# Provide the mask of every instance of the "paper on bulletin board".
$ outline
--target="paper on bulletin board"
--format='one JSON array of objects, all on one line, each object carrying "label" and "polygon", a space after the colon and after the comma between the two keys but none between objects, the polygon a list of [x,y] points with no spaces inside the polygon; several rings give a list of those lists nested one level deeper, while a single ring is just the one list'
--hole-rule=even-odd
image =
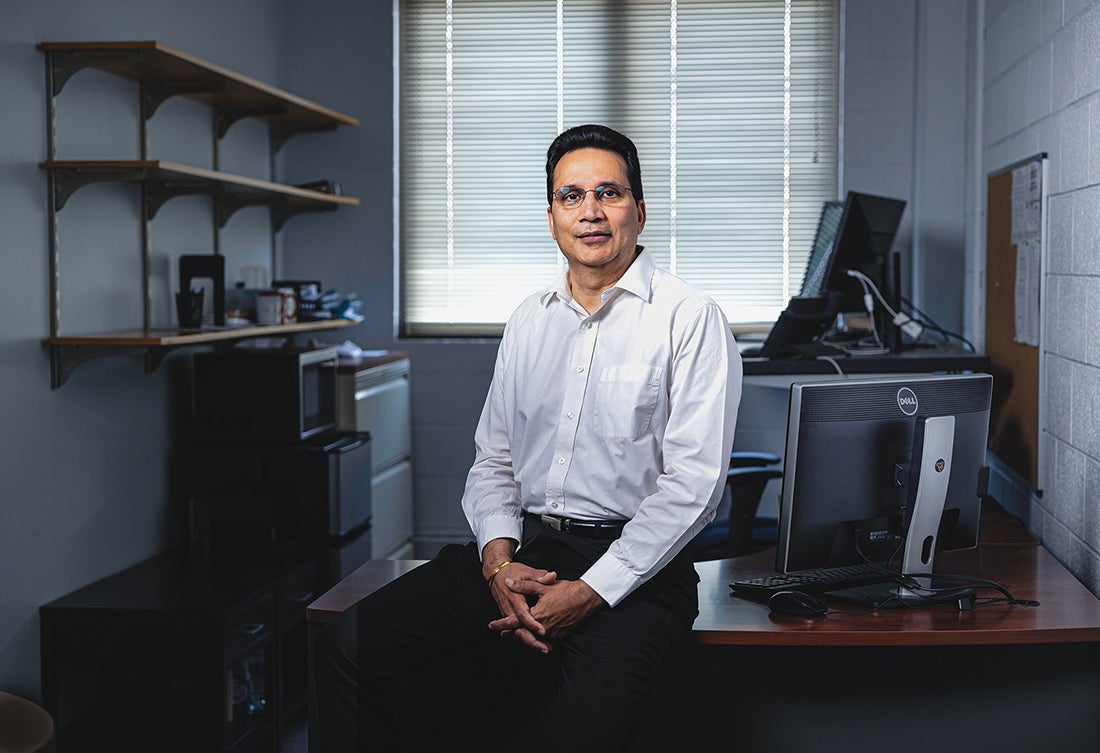
[{"label": "paper on bulletin board", "polygon": [[1016,245],[1015,316],[1015,341],[1034,346],[1039,345],[1041,262],[1041,162],[1034,160],[1012,170],[1012,197],[1011,242]]}]

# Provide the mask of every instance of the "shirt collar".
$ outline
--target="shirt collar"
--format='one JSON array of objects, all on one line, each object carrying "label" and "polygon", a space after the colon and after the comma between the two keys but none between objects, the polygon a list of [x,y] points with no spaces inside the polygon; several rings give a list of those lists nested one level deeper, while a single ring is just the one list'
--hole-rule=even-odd
[{"label": "shirt collar", "polygon": [[[653,274],[656,268],[651,256],[645,251],[644,247],[639,246],[639,253],[631,265],[615,284],[604,293],[618,289],[628,292],[645,301],[650,301]],[[554,284],[545,290],[540,299],[542,305],[548,305],[551,299],[556,296],[564,301],[572,300],[568,278],[568,265],[558,276]]]}]

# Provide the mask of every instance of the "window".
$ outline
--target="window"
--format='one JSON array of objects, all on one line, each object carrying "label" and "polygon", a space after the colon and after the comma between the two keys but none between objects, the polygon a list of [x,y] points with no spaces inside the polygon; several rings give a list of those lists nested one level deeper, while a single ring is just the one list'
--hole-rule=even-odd
[{"label": "window", "polygon": [[604,123],[627,134],[639,148],[648,219],[641,240],[660,266],[702,287],[721,304],[732,323],[772,322],[799,288],[823,201],[836,198],[838,5],[832,0],[400,0],[400,327],[403,335],[496,334],[521,299],[549,284],[563,262],[547,230],[544,162],[547,145],[564,128],[588,122]]}]

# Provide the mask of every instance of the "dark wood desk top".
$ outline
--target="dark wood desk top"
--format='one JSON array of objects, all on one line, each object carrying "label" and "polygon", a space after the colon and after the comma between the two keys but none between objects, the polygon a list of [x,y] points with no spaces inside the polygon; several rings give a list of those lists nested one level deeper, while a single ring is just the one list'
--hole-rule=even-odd
[{"label": "dark wood desk top", "polygon": [[424,563],[426,560],[406,559],[381,559],[367,561],[307,606],[306,617],[309,623],[326,623],[364,597],[372,593],[396,578]]},{"label": "dark wood desk top", "polygon": [[[1100,602],[1043,547],[1029,543],[981,544],[977,549],[941,554],[937,562],[937,572],[984,577],[997,581],[1017,598],[1039,600],[1038,607],[1007,606],[1001,603],[981,605],[963,612],[951,605],[914,609],[885,609],[865,614],[847,615],[840,612],[860,612],[859,608],[836,601],[829,605],[836,611],[823,618],[804,618],[770,614],[767,605],[731,597],[728,583],[735,578],[772,574],[774,550],[738,558],[698,563],[700,612],[692,631],[697,644],[811,646],[910,646],[1057,643],[1100,641]],[[979,598],[1001,596],[996,590],[980,589]]]},{"label": "dark wood desk top", "polygon": [[[885,646],[1019,644],[1100,641],[1100,602],[1042,547],[1029,543],[984,544],[977,549],[943,554],[939,571],[968,575],[980,575],[997,580],[1016,597],[1039,600],[1039,607],[1008,606],[1001,604],[981,605],[966,613],[949,606],[915,609],[890,609],[857,616],[836,614],[814,619],[771,615],[766,605],[732,597],[727,584],[734,578],[772,573],[773,549],[739,558],[698,563],[700,611],[692,632],[696,644],[803,646]],[[370,560],[307,607],[307,621],[323,624],[366,595],[418,565],[422,560]],[[836,602],[836,611],[856,610]],[[980,596],[1000,594],[982,589]]]},{"label": "dark wood desk top", "polygon": [[[1060,643],[1100,641],[1100,601],[1046,550],[1037,544],[1020,522],[989,501],[983,509],[980,542],[978,548],[941,554],[937,559],[937,572],[982,577],[997,581],[1017,598],[1039,600],[1039,607],[1008,606],[1003,604],[978,605],[972,611],[961,611],[950,605],[916,609],[886,609],[859,615],[842,615],[843,611],[856,612],[860,609],[836,601],[831,606],[837,611],[821,619],[771,615],[767,605],[730,596],[729,582],[737,578],[774,574],[775,548],[737,558],[695,563],[701,579],[699,587],[700,613],[693,626],[693,640],[698,644],[780,646],[907,646]],[[420,564],[423,560],[370,560],[307,607],[308,622],[325,623],[363,597]],[[979,598],[1001,596],[996,590],[980,589]]]},{"label": "dark wood desk top", "polygon": [[[997,603],[962,612],[951,606],[916,609],[886,609],[857,616],[835,613],[820,619],[774,616],[764,604],[729,596],[729,580],[773,573],[773,549],[728,560],[695,563],[701,582],[697,592],[701,607],[692,632],[695,643],[737,645],[833,646],[912,645],[963,645],[1100,641],[1100,601],[1041,546],[1030,543],[984,544],[977,549],[943,554],[939,572],[963,575],[979,575],[995,579],[1017,598],[1038,600],[1039,607],[1009,607]],[[314,623],[325,623],[360,599],[421,564],[423,560],[374,560],[367,562],[308,606],[305,618]],[[997,591],[981,589],[978,596],[1001,596]],[[858,609],[834,602],[837,612]]]}]

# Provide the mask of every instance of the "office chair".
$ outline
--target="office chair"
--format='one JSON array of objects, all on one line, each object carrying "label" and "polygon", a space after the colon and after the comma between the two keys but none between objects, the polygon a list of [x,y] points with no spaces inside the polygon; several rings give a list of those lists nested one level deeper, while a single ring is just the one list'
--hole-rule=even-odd
[{"label": "office chair", "polygon": [[733,451],[730,455],[730,467],[760,467],[772,465],[776,465],[781,462],[781,458],[773,453],[752,451]]},{"label": "office chair", "polygon": [[772,467],[782,460],[774,454],[753,452],[733,452],[731,456],[726,485],[729,496],[729,512],[727,516],[711,521],[688,545],[688,550],[695,562],[740,556],[773,545],[777,538],[777,521],[772,518],[758,518],[756,512],[764,490],[771,480],[782,477],[783,470]]}]

